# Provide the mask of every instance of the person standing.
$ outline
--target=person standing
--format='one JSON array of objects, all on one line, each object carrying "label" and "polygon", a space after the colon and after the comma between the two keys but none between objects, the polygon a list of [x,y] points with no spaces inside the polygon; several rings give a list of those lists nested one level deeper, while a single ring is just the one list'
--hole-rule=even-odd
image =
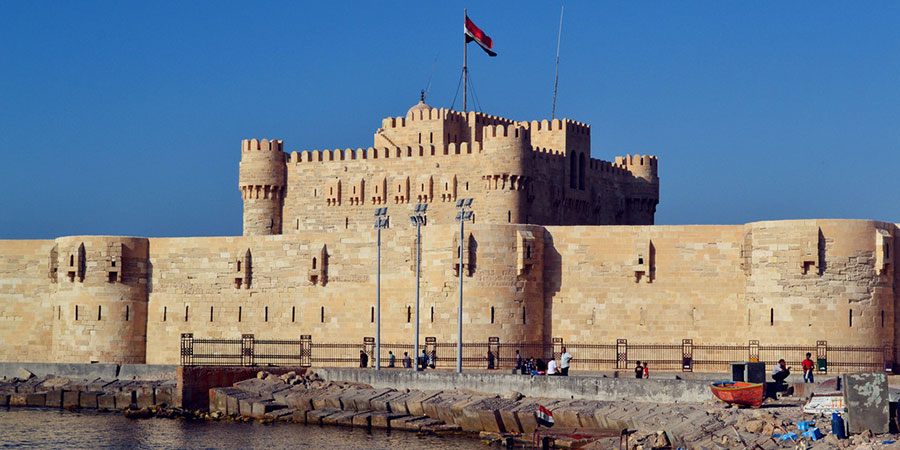
[{"label": "person standing", "polygon": [[806,358],[802,362],[803,375],[804,383],[814,383],[814,375],[813,377],[814,364],[811,358],[811,353],[806,353]]},{"label": "person standing", "polygon": [[566,347],[562,347],[561,351],[559,367],[561,376],[568,376],[568,373],[570,365],[570,361],[572,360],[573,356],[567,351]]},{"label": "person standing", "polygon": [[394,368],[395,366],[395,362],[396,358],[392,351],[389,351],[389,360],[388,367],[390,368]]},{"label": "person standing", "polygon": [[516,365],[515,367],[516,371],[521,370],[523,366],[524,362],[519,350],[515,350],[516,357]]},{"label": "person standing", "polygon": [[411,368],[412,366],[412,361],[408,354],[408,352],[404,352],[404,356],[402,361],[404,369],[405,368]]},{"label": "person standing", "polygon": [[359,358],[360,362],[360,368],[366,368],[368,363],[368,356],[365,352],[364,350],[360,350],[360,354]]},{"label": "person standing", "polygon": [[492,371],[495,367],[495,357],[490,348],[487,352],[486,361],[487,359],[487,369]]},{"label": "person standing", "polygon": [[427,360],[426,351],[423,349],[421,354],[418,359],[418,369],[419,371],[423,371],[426,369],[427,365]]},{"label": "person standing", "polygon": [[642,362],[638,360],[637,362],[636,360],[636,366],[634,370],[636,379],[640,379],[643,378],[644,368],[641,363]]},{"label": "person standing", "polygon": [[649,378],[649,375],[648,362],[645,361],[644,363],[643,374],[643,378]]}]

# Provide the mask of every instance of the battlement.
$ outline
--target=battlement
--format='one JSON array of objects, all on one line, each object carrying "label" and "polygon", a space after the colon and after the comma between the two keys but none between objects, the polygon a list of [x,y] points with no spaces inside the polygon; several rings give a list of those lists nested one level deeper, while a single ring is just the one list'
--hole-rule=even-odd
[{"label": "battlement", "polygon": [[565,131],[578,135],[583,135],[590,136],[590,125],[583,123],[567,119],[555,119],[549,120],[545,119],[540,121],[535,120],[519,122],[521,125],[527,127],[531,132]]},{"label": "battlement", "polygon": [[643,177],[657,177],[657,168],[658,158],[655,156],[634,154],[636,155],[627,155],[623,157],[619,156],[616,157],[616,164],[621,165],[636,176]]},{"label": "battlement", "polygon": [[257,151],[283,151],[283,141],[272,139],[273,140],[265,139],[260,140],[254,139],[246,139],[242,141],[242,152]]},{"label": "battlement", "polygon": [[488,125],[483,127],[483,136],[485,139],[490,138],[512,138],[526,140],[530,140],[530,132],[527,128],[518,124],[513,123],[508,125]]},{"label": "battlement", "polygon": [[482,153],[482,144],[477,141],[474,145],[464,142],[459,144],[451,143],[441,149],[434,145],[425,145],[401,147],[359,148],[336,149],[291,151],[287,161],[294,164],[308,162],[322,162],[366,160],[377,159],[392,159],[470,154]]},{"label": "battlement", "polygon": [[467,113],[443,108],[412,108],[405,116],[389,117],[382,119],[382,130],[410,127],[415,126],[415,122],[434,121],[443,121],[447,123],[452,123],[482,125],[491,125],[502,124],[506,125],[516,123],[515,120],[473,111]]}]

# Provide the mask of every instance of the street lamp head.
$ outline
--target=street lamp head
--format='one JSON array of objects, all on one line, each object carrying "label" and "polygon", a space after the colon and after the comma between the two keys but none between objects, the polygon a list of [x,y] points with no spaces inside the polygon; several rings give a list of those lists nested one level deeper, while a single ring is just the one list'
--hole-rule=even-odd
[{"label": "street lamp head", "polygon": [[464,207],[471,207],[472,203],[473,203],[473,199],[471,198],[467,198],[469,199],[465,199]]},{"label": "street lamp head", "polygon": [[380,207],[375,210],[374,216],[377,217],[386,215],[387,211],[387,207]]},{"label": "street lamp head", "polygon": [[424,204],[420,203],[415,206],[415,213],[420,213],[422,214],[426,213],[427,208],[429,204]]},{"label": "street lamp head", "polygon": [[417,217],[415,216],[410,216],[410,220],[413,226],[418,224]]},{"label": "street lamp head", "polygon": [[459,199],[456,204],[456,207],[459,208],[463,207],[465,200],[463,199]]}]

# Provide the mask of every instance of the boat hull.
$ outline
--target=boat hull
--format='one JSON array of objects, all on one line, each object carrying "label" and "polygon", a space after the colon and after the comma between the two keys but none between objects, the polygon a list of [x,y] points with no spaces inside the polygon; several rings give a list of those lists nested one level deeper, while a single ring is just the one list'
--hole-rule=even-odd
[{"label": "boat hull", "polygon": [[764,384],[760,383],[732,382],[719,382],[711,384],[712,393],[721,400],[727,403],[740,406],[755,407],[760,407],[763,402],[765,390]]}]

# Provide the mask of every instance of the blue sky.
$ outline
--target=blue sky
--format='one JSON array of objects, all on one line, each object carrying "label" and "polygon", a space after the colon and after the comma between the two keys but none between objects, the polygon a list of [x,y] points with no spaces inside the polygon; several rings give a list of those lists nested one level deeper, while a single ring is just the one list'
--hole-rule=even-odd
[{"label": "blue sky", "polygon": [[[240,235],[242,207],[237,182],[241,138],[284,138],[286,150],[368,147],[382,117],[401,115],[415,102],[435,66],[428,102],[437,107],[451,106],[461,70],[463,2],[53,2],[0,0],[0,239],[43,238],[79,234],[158,236]],[[627,153],[655,154],[660,157],[661,199],[657,211],[657,224],[734,224],[760,220],[810,218],[864,218],[900,222],[897,206],[900,126],[900,2],[566,2],[557,115],[592,124],[593,157],[608,160]],[[469,65],[482,110],[518,120],[548,118],[551,110],[559,2],[541,2],[476,2],[468,5],[470,17],[493,38],[500,56],[490,59],[471,43]]]}]

